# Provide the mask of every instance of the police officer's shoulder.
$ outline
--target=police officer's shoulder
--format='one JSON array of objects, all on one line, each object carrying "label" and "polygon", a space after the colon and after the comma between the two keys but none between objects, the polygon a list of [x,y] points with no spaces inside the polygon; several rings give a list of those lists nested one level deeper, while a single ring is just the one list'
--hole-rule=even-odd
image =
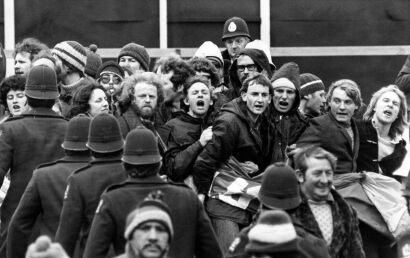
[{"label": "police officer's shoulder", "polygon": [[93,164],[89,163],[87,164],[82,167],[78,169],[73,172],[73,175],[78,174],[91,167],[92,165]]},{"label": "police officer's shoulder", "polygon": [[184,188],[191,189],[190,187],[185,184],[181,182],[168,181],[168,183],[174,186],[182,187]]},{"label": "police officer's shoulder", "polygon": [[121,188],[127,185],[133,184],[132,182],[125,180],[127,181],[120,182],[122,183],[113,184],[107,187],[105,191],[104,191],[105,193]]},{"label": "police officer's shoulder", "polygon": [[55,160],[50,162],[39,164],[36,168],[36,170],[42,168],[52,166],[60,162],[58,161],[60,160]]},{"label": "police officer's shoulder", "polygon": [[3,122],[6,123],[8,122],[20,120],[24,118],[25,117],[21,115],[17,115],[15,116],[9,117]]}]

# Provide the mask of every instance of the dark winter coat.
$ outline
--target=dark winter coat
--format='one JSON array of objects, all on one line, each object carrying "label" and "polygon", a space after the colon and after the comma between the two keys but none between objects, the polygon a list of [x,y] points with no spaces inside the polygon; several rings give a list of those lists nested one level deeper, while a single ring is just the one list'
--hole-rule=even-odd
[{"label": "dark winter coat", "polygon": [[140,126],[146,127],[146,128],[151,130],[157,137],[158,141],[158,145],[162,156],[165,153],[167,149],[166,145],[159,136],[161,135],[161,126],[164,124],[160,116],[155,115],[153,121],[144,120],[143,122],[131,107],[121,115],[118,120],[123,138],[125,139],[128,133],[132,130]]},{"label": "dark winter coat", "polygon": [[35,108],[20,116],[11,118],[0,125],[0,185],[2,185],[5,176],[10,170],[10,186],[1,207],[1,235],[0,242],[1,248],[0,257],[6,257],[7,230],[9,222],[14,212],[17,207],[21,197],[32,176],[33,171],[39,164],[53,161],[64,156],[63,150],[61,147],[64,137],[67,125],[67,121],[50,109],[44,108]]},{"label": "dark winter coat", "polygon": [[92,83],[92,80],[88,78],[84,77],[82,77],[79,81],[75,83],[68,88],[61,85],[61,82],[59,86],[58,86],[60,90],[60,94],[59,99],[61,106],[61,112],[63,117],[65,118],[69,118],[69,114],[72,107],[72,101],[73,97],[78,90],[83,87]]},{"label": "dark winter coat", "polygon": [[136,208],[138,203],[142,201],[148,194],[154,190],[160,190],[163,194],[163,200],[169,206],[175,234],[170,248],[169,257],[187,258],[198,257],[196,258],[223,257],[208,217],[204,211],[203,207],[197,196],[192,190],[185,186],[181,185],[170,184],[161,179],[158,175],[142,178],[135,178],[129,179],[125,182],[111,187],[102,195],[100,204],[93,222],[86,248],[84,257],[103,258],[107,255],[110,245],[112,244],[117,255],[124,253],[125,241],[124,236],[126,216]]},{"label": "dark winter coat", "polygon": [[242,99],[238,98],[223,106],[220,114],[215,121],[213,125],[213,135],[212,139],[206,146],[198,157],[194,165],[193,171],[194,181],[197,187],[199,193],[207,193],[211,184],[215,172],[220,164],[228,160],[231,155],[235,157],[240,162],[250,161],[258,165],[260,174],[269,163],[270,153],[270,136],[269,132],[270,128],[265,116],[261,115],[258,119],[257,126],[255,126],[248,116],[246,104]]},{"label": "dark winter coat", "polygon": [[168,150],[165,154],[163,160],[163,171],[168,177],[174,181],[182,181],[188,177],[192,172],[193,163],[194,163],[197,157],[203,148],[199,141],[202,131],[207,128],[202,118],[195,118],[186,113],[182,113],[179,117],[173,119],[167,122],[164,127],[165,135],[161,136],[168,146]]},{"label": "dark winter coat", "polygon": [[63,204],[63,198],[67,183],[67,178],[74,171],[87,165],[90,160],[90,156],[86,155],[80,156],[68,156],[50,163],[42,164],[34,171],[31,179],[10,222],[8,236],[8,250],[7,248],[8,257],[24,257],[29,244],[29,238],[35,222],[39,218],[40,235],[46,235],[53,239],[57,230],[61,211]]},{"label": "dark winter coat", "polygon": [[385,157],[378,161],[378,137],[376,129],[373,126],[371,121],[359,121],[357,125],[360,138],[360,145],[359,152],[357,160],[357,170],[362,171],[379,172],[379,166],[382,171],[384,175],[392,177],[393,172],[400,167],[405,157],[407,152],[405,147],[406,143],[403,139],[398,142],[395,146],[393,153]]},{"label": "dark winter coat", "polygon": [[354,148],[352,151],[352,141],[346,129],[335,119],[331,113],[311,119],[308,126],[297,142],[297,147],[301,147],[313,145],[316,145],[321,147],[333,154],[337,159],[337,165],[334,173],[348,173],[357,171],[356,160],[358,156],[360,142],[358,130],[354,119],[351,120],[351,126],[354,133]]},{"label": "dark winter coat", "polygon": [[[333,219],[333,232],[332,241],[329,247],[329,251],[332,258],[364,258],[365,256],[362,245],[362,240],[358,226],[359,223],[355,211],[335,190],[331,190],[331,193],[334,200],[330,203]],[[308,204],[307,198],[302,192],[302,202],[296,212],[296,216],[305,228],[310,232],[323,239],[322,233],[316,220]]]},{"label": "dark winter coat", "polygon": [[[297,241],[300,248],[312,257],[317,258],[330,258],[329,252],[326,243],[326,241],[306,231],[303,227],[304,226],[293,217],[293,224],[295,228],[297,236]],[[227,258],[250,258],[251,256],[245,252],[245,248],[249,241],[248,234],[251,229],[256,225],[254,223],[249,226],[243,229],[239,234],[232,243],[226,255]]]},{"label": "dark winter coat", "polygon": [[76,253],[81,257],[86,243],[93,218],[101,195],[108,186],[122,182],[126,179],[126,173],[123,169],[120,156],[109,158],[96,158],[87,166],[75,171],[73,175],[69,177],[66,191],[64,197],[64,202],[60,218],[60,223],[56,235],[56,241],[60,243],[66,251],[69,257],[73,257],[74,251],[78,239],[80,242],[79,249]]},{"label": "dark winter coat", "polygon": [[408,56],[400,71],[397,76],[396,81],[395,79],[395,84],[398,85],[399,89],[403,91],[406,96],[407,102],[409,105],[410,101],[410,96],[409,98],[410,92],[410,56]]}]

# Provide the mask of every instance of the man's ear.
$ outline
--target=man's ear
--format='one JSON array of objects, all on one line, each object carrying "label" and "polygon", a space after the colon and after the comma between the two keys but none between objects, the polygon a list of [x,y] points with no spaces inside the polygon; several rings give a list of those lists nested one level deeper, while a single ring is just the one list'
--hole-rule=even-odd
[{"label": "man's ear", "polygon": [[187,98],[186,96],[183,100],[184,104],[188,106],[189,106],[188,96]]},{"label": "man's ear", "polygon": [[243,91],[242,90],[241,95],[242,100],[246,102],[247,93]]},{"label": "man's ear", "polygon": [[302,184],[304,181],[304,174],[298,169],[295,170],[297,178],[299,183]]}]

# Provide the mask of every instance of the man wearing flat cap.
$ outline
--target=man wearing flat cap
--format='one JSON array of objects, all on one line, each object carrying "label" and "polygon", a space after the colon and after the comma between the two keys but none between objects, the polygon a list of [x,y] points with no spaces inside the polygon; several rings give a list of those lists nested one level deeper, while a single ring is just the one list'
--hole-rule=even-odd
[{"label": "man wearing flat cap", "polygon": [[0,125],[0,187],[8,171],[10,171],[10,187],[1,208],[1,220],[0,257],[6,257],[7,231],[10,220],[15,210],[26,187],[32,176],[33,171],[39,164],[53,161],[64,156],[64,153],[61,147],[68,122],[51,109],[59,95],[57,88],[57,76],[53,69],[45,66],[36,66],[29,71],[26,82],[25,93],[30,110],[20,116],[13,117],[4,123]]}]

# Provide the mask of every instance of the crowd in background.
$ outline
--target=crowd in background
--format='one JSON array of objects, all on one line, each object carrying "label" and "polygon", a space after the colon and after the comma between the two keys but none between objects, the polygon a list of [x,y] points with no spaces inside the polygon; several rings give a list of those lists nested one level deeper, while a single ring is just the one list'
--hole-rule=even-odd
[{"label": "crowd in background", "polygon": [[410,167],[408,108],[410,97],[410,57],[391,85],[380,85],[368,103],[363,103],[360,88],[353,78],[340,78],[327,87],[317,75],[301,70],[296,63],[275,64],[268,46],[258,39],[252,39],[245,21],[237,16],[225,21],[221,39],[226,48],[222,53],[215,43],[206,40],[197,50],[192,58],[186,60],[175,54],[159,58],[154,65],[144,46],[132,42],[122,47],[116,60],[102,61],[95,44],[85,48],[77,41],[63,41],[51,48],[34,38],[26,38],[17,44],[14,51],[15,75],[4,78],[0,85],[0,201],[0,257],[124,257],[133,258],[164,257],[192,258],[225,257],[359,257],[398,257],[398,242],[410,229],[408,205],[410,186],[406,181]]}]

